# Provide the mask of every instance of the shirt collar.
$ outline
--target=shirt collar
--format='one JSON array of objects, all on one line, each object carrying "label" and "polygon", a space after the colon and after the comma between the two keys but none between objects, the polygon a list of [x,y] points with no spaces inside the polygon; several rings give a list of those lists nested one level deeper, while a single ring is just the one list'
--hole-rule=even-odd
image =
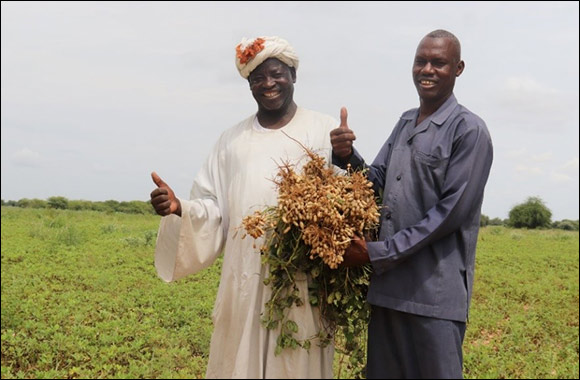
[{"label": "shirt collar", "polygon": [[[451,113],[455,108],[458,104],[458,103],[453,93],[450,96],[443,104],[435,113],[429,116],[430,121],[431,121],[437,125],[440,126],[445,122]],[[400,118],[409,121],[416,119],[418,116],[419,108],[415,108],[417,109],[410,110],[404,113]]]},{"label": "shirt collar", "polygon": [[431,121],[436,124],[440,126],[447,120],[451,113],[455,108],[458,104],[453,92],[448,99],[444,103],[431,117]]}]

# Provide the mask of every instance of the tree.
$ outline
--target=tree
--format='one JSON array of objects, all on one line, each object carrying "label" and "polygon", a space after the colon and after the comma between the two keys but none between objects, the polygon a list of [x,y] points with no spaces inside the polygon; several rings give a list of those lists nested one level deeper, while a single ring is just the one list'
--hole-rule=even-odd
[{"label": "tree", "polygon": [[68,207],[68,199],[64,197],[60,196],[55,196],[48,198],[48,204],[49,208],[60,209],[67,209]]},{"label": "tree", "polygon": [[551,219],[552,213],[544,203],[542,199],[538,197],[530,197],[523,203],[515,206],[510,210],[509,215],[508,225],[517,228],[528,228],[532,229],[539,228],[549,228],[551,224]]},{"label": "tree", "polygon": [[579,221],[577,220],[573,220],[565,219],[561,221],[554,221],[552,224],[552,228],[553,228],[572,231],[578,231],[579,229]]},{"label": "tree", "polygon": [[489,225],[490,217],[484,214],[481,214],[480,219],[480,227],[484,227],[488,225]]}]

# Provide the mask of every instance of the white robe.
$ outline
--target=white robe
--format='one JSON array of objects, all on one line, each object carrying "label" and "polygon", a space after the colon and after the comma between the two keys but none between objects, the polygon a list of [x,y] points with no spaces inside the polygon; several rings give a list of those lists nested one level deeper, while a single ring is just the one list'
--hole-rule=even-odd
[{"label": "white robe", "polygon": [[[309,351],[300,348],[283,350],[278,356],[274,354],[278,332],[267,330],[260,322],[265,302],[269,300],[271,289],[262,284],[266,270],[262,264],[259,249],[263,240],[256,241],[249,235],[242,239],[244,232],[241,222],[244,217],[277,201],[277,190],[273,181],[278,171],[278,165],[285,161],[301,165],[308,161],[304,149],[282,131],[324,157],[329,164],[331,156],[330,131],[338,126],[338,122],[332,117],[299,107],[291,122],[279,130],[258,130],[253,126],[255,114],[222,134],[202,169],[194,181],[189,200],[182,200],[182,217],[171,215],[161,219],[155,254],[155,265],[160,278],[169,282],[197,272],[211,265],[224,252],[220,284],[212,316],[214,327],[206,378],[333,378],[333,345],[321,349],[314,340]],[[311,307],[308,301],[306,276],[296,281],[305,302],[303,306],[292,308],[290,316],[299,325],[298,339],[314,336],[320,329],[318,308]]]}]

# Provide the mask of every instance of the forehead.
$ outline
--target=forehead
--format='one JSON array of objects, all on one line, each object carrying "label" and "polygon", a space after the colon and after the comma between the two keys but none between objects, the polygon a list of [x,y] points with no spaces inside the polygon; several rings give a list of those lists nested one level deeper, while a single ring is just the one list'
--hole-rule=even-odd
[{"label": "forehead", "polygon": [[275,70],[285,70],[289,69],[288,66],[279,60],[275,58],[269,58],[255,68],[250,75],[255,74],[253,73],[267,72]]},{"label": "forehead", "polygon": [[417,48],[416,57],[438,57],[450,59],[454,57],[457,53],[456,48],[451,39],[442,37],[432,38],[434,37],[424,37]]}]

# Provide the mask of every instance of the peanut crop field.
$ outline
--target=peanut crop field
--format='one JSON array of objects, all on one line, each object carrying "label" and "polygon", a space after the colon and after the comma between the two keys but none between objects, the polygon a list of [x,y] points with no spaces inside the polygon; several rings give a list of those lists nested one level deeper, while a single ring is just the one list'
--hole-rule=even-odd
[{"label": "peanut crop field", "polygon": [[[157,277],[153,263],[154,249],[160,217],[152,215],[45,209],[28,209],[1,206],[1,378],[204,378],[212,329],[211,315],[219,283],[221,259],[204,271],[174,283],[165,283]],[[513,229],[500,226],[489,226],[481,229],[477,251],[474,291],[464,344],[464,377],[474,379],[579,378],[579,231]],[[339,353],[335,357],[335,378],[350,378],[345,357]]]}]

